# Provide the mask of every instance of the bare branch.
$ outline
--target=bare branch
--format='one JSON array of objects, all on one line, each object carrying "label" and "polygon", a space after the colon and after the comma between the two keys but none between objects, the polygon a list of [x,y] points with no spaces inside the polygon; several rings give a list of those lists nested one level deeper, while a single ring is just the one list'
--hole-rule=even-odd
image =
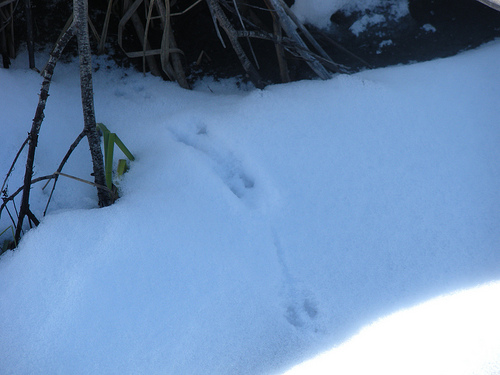
[{"label": "bare branch", "polygon": [[43,216],[45,216],[57,183],[59,174],[62,170],[67,161],[74,150],[78,145],[80,141],[84,138],[86,132],[82,131],[75,140],[70,147],[60,164],[56,172],[56,175],[54,179],[54,183],[51,190],[45,209],[44,208]]},{"label": "bare branch", "polygon": [[31,129],[28,137],[29,147],[23,186],[22,190],[23,194],[19,214],[18,222],[16,227],[15,240],[19,243],[23,222],[25,217],[29,211],[29,198],[32,179],[34,160],[38,137],[42,122],[44,118],[44,110],[45,108],[51,81],[55,66],[62,52],[69,41],[72,37],[73,28],[71,26],[58,41],[50,56],[49,61],[43,72],[44,79],[42,85],[39,97],[39,102],[36,110]]},{"label": "bare branch", "polygon": [[234,28],[224,13],[219,4],[218,0],[207,0],[207,3],[214,19],[219,23],[226,33],[243,67],[253,84],[258,88],[264,88],[265,85],[259,74],[246,55],[241,45],[238,40],[238,32]]},{"label": "bare branch", "polygon": [[12,172],[19,157],[24,148],[28,143],[29,139],[29,137],[27,137],[18,151],[5,178],[1,188],[0,191],[0,193],[3,192],[11,173],[13,173]]}]

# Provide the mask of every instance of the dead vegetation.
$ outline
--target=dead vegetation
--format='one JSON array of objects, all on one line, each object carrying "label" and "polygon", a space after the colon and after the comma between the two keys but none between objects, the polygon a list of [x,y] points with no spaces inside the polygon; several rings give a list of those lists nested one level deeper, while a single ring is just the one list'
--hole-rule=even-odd
[{"label": "dead vegetation", "polygon": [[[186,65],[201,65],[204,59],[210,60],[213,52],[204,48],[203,44],[210,45],[209,38],[216,39],[227,53],[236,55],[243,73],[256,87],[261,88],[267,84],[260,72],[261,61],[265,60],[268,66],[270,58],[283,83],[291,80],[288,66],[289,60],[305,62],[313,73],[322,79],[329,79],[331,72],[339,71],[339,66],[333,61],[294,14],[283,0],[258,0],[246,2],[239,0],[134,0],[109,0],[99,40],[99,51],[104,52],[107,35],[113,32],[110,25],[113,15],[118,18],[116,29],[117,43],[125,54],[132,59],[141,59],[143,69],[151,71],[154,75],[162,75],[184,87],[190,87],[186,78]],[[125,39],[128,35],[129,41],[135,39],[137,49],[127,49]],[[269,49],[262,48],[262,41],[274,48],[274,57],[269,55]],[[181,29],[182,42],[177,42],[177,29]],[[202,40],[194,41],[183,42],[191,36]],[[195,49],[187,52],[185,47]],[[211,24],[205,22],[209,16]],[[194,63],[192,59],[197,55]]]},{"label": "dead vegetation", "polygon": [[[182,87],[189,88],[191,78],[196,71],[210,74],[213,70],[223,71],[226,67],[229,75],[242,75],[260,89],[272,82],[288,82],[295,79],[297,70],[308,70],[311,76],[327,79],[335,72],[342,70],[342,66],[336,64],[305,26],[298,19],[284,0],[89,0],[89,26],[94,53],[107,53],[114,56],[124,56],[140,69],[176,82]],[[60,0],[49,1],[34,8],[34,21],[30,21],[27,7],[21,7],[18,0],[0,0],[2,55],[6,61],[15,56],[14,25],[16,8],[23,16],[18,18],[17,30],[22,30],[23,43],[33,44],[33,32],[29,25],[33,23],[36,31],[35,39],[54,44],[57,38],[52,35],[62,35],[72,22],[72,10],[68,4]],[[60,10],[67,6],[69,12],[53,11],[58,5]],[[48,21],[59,16],[58,22]],[[49,14],[41,13],[43,7]]]}]

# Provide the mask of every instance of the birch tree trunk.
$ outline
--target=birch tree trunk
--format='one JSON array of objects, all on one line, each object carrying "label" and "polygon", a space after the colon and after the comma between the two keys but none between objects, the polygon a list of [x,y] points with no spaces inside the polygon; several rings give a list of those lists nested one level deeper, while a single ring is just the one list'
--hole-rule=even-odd
[{"label": "birch tree trunk", "polygon": [[[93,166],[93,172],[96,186],[106,186],[103,156],[100,144],[100,140],[96,125],[93,94],[91,58],[91,53],[88,28],[88,0],[73,0],[74,24],[76,32],[80,65],[80,77],[82,104],[84,120],[84,131],[88,140]],[[103,207],[111,204],[112,202],[109,192],[103,188],[97,187],[98,192],[99,206]]]}]

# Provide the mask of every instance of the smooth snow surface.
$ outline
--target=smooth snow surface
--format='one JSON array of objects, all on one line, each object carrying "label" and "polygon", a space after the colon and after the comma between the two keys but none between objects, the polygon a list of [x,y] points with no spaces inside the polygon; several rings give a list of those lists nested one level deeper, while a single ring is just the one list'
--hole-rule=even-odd
[{"label": "smooth snow surface", "polygon": [[[372,374],[387,374],[386,369],[400,369],[390,351],[400,348],[410,363],[433,364],[439,374],[455,374],[456,367],[468,369],[464,374],[495,374],[498,369],[498,281],[500,277],[500,71],[498,64],[500,41],[452,58],[337,76],[328,81],[307,81],[259,89],[235,90],[233,81],[216,82],[202,81],[192,93],[155,78],[111,67],[102,59],[94,76],[97,120],[115,131],[137,158],[119,184],[122,196],[112,207],[97,209],[95,188],[70,179],[60,179],[48,214],[37,229],[28,230],[17,250],[0,256],[0,374],[277,374],[334,346],[333,357],[344,351],[360,362],[374,363]],[[83,126],[77,63],[56,66],[36,157],[35,177],[53,173]],[[41,77],[28,69],[25,55],[8,70],[0,70],[1,151],[0,170],[4,175],[29,130],[38,98]],[[92,179],[87,145],[82,142],[63,171],[81,178]],[[447,297],[387,318],[341,345],[365,326],[388,315],[438,296],[487,283],[491,284],[464,294],[464,299]],[[33,187],[31,209],[40,218],[51,188]],[[11,194],[22,182],[25,152],[7,186]],[[448,347],[442,356],[426,349],[426,343]],[[0,231],[11,224],[5,211],[0,220]],[[382,363],[372,356],[385,348],[382,358],[396,363]],[[420,335],[416,349],[412,348],[414,335]],[[464,312],[459,301],[473,307]],[[427,330],[414,331],[413,323]]]}]

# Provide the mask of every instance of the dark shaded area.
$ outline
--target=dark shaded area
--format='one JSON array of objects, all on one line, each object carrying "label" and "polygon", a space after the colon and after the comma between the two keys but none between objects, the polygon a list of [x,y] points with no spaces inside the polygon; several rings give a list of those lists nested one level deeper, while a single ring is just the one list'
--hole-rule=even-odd
[{"label": "dark shaded area", "polygon": [[[71,15],[72,11],[72,1],[59,1],[31,0],[33,23],[33,37],[35,45],[35,51],[40,51],[54,46],[65,24]],[[15,46],[17,51],[27,48],[27,39],[28,41],[27,29],[26,10],[24,6],[19,6],[14,14]],[[73,39],[63,55],[76,54],[76,43]],[[37,62],[38,66],[47,62]]]},{"label": "dark shaded area", "polygon": [[[332,15],[330,29],[320,30],[308,26],[315,37],[335,61],[345,67],[346,71],[353,72],[370,67],[380,67],[428,60],[454,55],[465,50],[477,47],[500,36],[500,13],[474,0],[409,0],[410,15],[395,20],[388,7],[382,7],[363,13],[346,14],[341,12]],[[201,4],[183,16],[175,19],[174,27],[180,48],[184,51],[187,67],[187,74],[194,78],[206,74],[221,77],[239,76],[243,73],[239,62],[226,39],[226,50],[221,44],[205,4]],[[252,39],[251,43],[256,52],[261,74],[268,82],[278,82],[279,78],[274,46],[271,42]],[[294,80],[315,77],[306,65],[293,56],[289,56],[290,77]],[[365,31],[357,35],[350,30],[351,26],[363,17],[370,17],[376,15],[383,15],[386,21],[367,27]],[[266,16],[264,12],[251,8],[251,12],[261,20],[259,26],[268,31],[272,30],[271,18]],[[242,40],[244,47],[248,46],[247,42]],[[250,57],[251,51],[247,48],[247,52]],[[359,58],[353,57],[347,50]],[[245,15],[253,20],[251,15]]]},{"label": "dark shaded area", "polygon": [[[378,67],[415,62],[450,56],[462,51],[476,47],[500,36],[500,13],[474,0],[409,0],[410,14],[395,20],[389,5],[367,11],[348,14],[339,11],[331,16],[331,26],[325,30],[318,30],[308,25],[310,31],[337,64],[341,64],[348,73],[371,67]],[[178,46],[183,52],[183,62],[188,78],[192,81],[204,75],[210,75],[217,78],[240,77],[243,81],[244,71],[225,34],[221,32],[226,48],[222,44],[218,36],[206,3],[203,1],[185,13],[172,18],[173,28]],[[71,13],[72,4],[68,1],[56,1],[32,0],[35,25],[35,39],[38,49],[53,45]],[[252,39],[251,44],[256,55],[260,73],[266,82],[271,83],[280,81],[274,44],[269,41]],[[123,67],[132,64],[142,71],[142,59],[129,60],[117,45],[117,31],[119,6],[115,6],[115,11],[112,17],[107,40],[108,54]],[[242,16],[262,29],[272,33],[272,19],[267,11],[262,8],[263,1],[250,0],[241,7]],[[298,58],[287,55],[292,80],[311,78],[315,76],[307,65]],[[100,33],[108,1],[98,0],[89,0],[91,18]],[[124,34],[124,46],[129,51],[142,50],[130,24]],[[26,35],[23,10],[19,9],[16,21],[16,33],[18,45],[24,40]],[[384,21],[368,25],[365,30],[356,35],[352,26],[361,19],[375,16]],[[159,48],[161,34],[152,24],[149,35],[152,48]],[[184,11],[193,2],[184,0],[179,0],[171,7],[172,14]],[[242,37],[241,44],[255,65],[248,41]],[[73,56],[76,52],[76,44],[74,40],[65,53]],[[239,21],[235,15],[229,15],[234,25],[239,27]],[[343,48],[354,54],[357,58],[346,52]]]},{"label": "dark shaded area", "polygon": [[[173,19],[173,26],[179,47],[184,51],[186,64],[186,73],[192,80],[207,74],[221,78],[239,76],[243,77],[243,71],[240,62],[232,48],[226,34],[221,30],[221,35],[226,47],[223,46],[216,32],[209,10],[205,3],[200,3],[188,13]],[[259,72],[265,82],[279,82],[279,73],[274,42],[258,39],[250,39],[240,38],[242,46],[253,64],[259,68]],[[249,20],[265,31],[272,33],[272,19],[268,11],[257,8],[248,7],[242,9],[242,16]],[[288,62],[292,78],[299,66],[304,69],[309,69],[300,61],[293,61]],[[233,15],[229,15],[230,20],[241,30],[240,21]],[[254,50],[255,58],[254,57],[251,48]]]},{"label": "dark shaded area", "polygon": [[[370,27],[365,31],[356,36],[350,29],[354,22],[367,14],[356,14],[346,15],[339,12],[331,16],[332,26],[328,33],[329,37],[337,41],[354,53],[368,62],[373,67],[378,67],[422,61],[451,56],[465,50],[477,47],[500,36],[500,13],[474,0],[409,0],[410,15],[404,17],[397,20],[391,19],[387,9],[380,8],[368,13],[368,15],[379,14],[386,16],[386,21]],[[326,47],[334,60],[355,70],[364,68],[360,62],[351,58],[337,48],[329,46],[323,32],[316,30],[315,34]]]}]

